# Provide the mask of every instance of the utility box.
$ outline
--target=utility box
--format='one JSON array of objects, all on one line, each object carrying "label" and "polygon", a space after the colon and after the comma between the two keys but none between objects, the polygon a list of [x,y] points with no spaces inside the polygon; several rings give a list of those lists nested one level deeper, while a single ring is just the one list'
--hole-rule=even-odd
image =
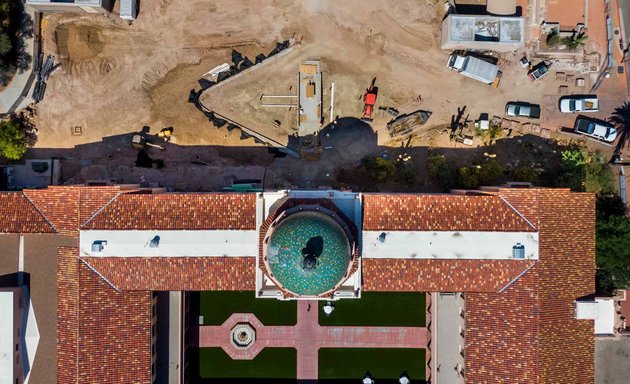
[{"label": "utility box", "polygon": [[138,0],[120,0],[120,9],[119,14],[121,19],[129,21],[135,21],[137,14],[137,10]]}]

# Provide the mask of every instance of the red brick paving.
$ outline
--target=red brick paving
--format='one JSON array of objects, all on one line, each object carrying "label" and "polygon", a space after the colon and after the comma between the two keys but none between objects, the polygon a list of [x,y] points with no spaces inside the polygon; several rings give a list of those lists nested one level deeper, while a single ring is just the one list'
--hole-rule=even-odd
[{"label": "red brick paving", "polygon": [[[419,327],[357,327],[345,326],[333,327],[329,326],[323,327],[318,325],[318,301],[299,301],[297,308],[297,322],[295,326],[265,326],[252,314],[233,314],[222,326],[199,326],[198,347],[220,347],[234,359],[253,359],[264,347],[292,347],[297,349],[297,380],[316,380],[318,376],[318,348],[417,348],[426,349],[429,337],[427,328]],[[239,350],[233,347],[229,340],[231,329],[239,322],[249,322],[256,330],[256,340],[253,346],[247,350]]]}]

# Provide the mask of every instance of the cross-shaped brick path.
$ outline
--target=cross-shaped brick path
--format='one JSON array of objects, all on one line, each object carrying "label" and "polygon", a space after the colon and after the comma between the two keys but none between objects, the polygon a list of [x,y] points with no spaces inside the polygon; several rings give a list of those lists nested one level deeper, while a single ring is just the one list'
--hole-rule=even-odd
[{"label": "cross-shaped brick path", "polygon": [[[198,347],[220,347],[234,359],[253,359],[264,347],[294,347],[297,352],[297,380],[318,380],[318,348],[413,348],[426,349],[429,337],[427,328],[421,327],[366,327],[344,326],[318,326],[318,301],[298,301],[297,310],[297,324],[293,326],[265,326],[252,314],[234,314],[220,326],[198,326]],[[256,339],[253,345],[247,350],[239,350],[230,343],[230,333],[235,324],[243,322],[249,323],[256,329]]]}]

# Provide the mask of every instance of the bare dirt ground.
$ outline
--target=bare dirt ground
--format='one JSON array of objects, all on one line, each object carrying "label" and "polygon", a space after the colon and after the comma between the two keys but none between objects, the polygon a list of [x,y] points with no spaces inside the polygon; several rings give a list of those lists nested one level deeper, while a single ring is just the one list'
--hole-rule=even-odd
[{"label": "bare dirt ground", "polygon": [[[395,107],[403,113],[422,108],[433,112],[429,123],[415,134],[412,145],[450,148],[456,145],[442,133],[459,107],[467,106],[466,113],[472,121],[482,112],[502,116],[505,103],[511,99],[543,104],[543,127],[556,130],[563,126],[572,126],[575,116],[556,113],[559,82],[550,75],[542,81],[531,83],[518,63],[522,53],[507,56],[500,87],[496,89],[449,71],[445,65],[448,54],[439,49],[441,6],[434,7],[427,2],[404,0],[392,2],[245,0],[228,2],[159,0],[143,3],[138,19],[130,25],[111,15],[51,15],[47,21],[44,37],[44,50],[60,57],[64,66],[49,79],[45,100],[37,106],[38,148],[60,148],[99,142],[102,138],[135,132],[145,125],[155,134],[161,127],[174,126],[174,145],[167,148],[169,158],[183,159],[196,156],[202,146],[223,147],[258,147],[252,139],[241,140],[238,130],[215,129],[188,99],[190,89],[200,89],[198,81],[206,71],[231,59],[230,54],[233,48],[252,59],[259,53],[268,53],[277,42],[294,36],[302,42],[292,53],[203,96],[212,107],[231,118],[285,141],[288,134],[293,134],[294,111],[260,107],[261,93],[289,94],[293,91],[299,63],[308,59],[321,59],[324,77],[324,110],[327,117],[330,104],[329,83],[335,82],[335,115],[342,117],[360,117],[362,104],[359,98],[374,77],[379,88],[378,105]],[[379,146],[399,146],[401,141],[391,140],[384,127],[391,116],[378,112],[371,126],[376,135],[363,138],[368,144],[339,133],[327,137],[342,137],[342,144],[328,152],[333,154],[313,164],[282,159],[274,161],[275,172],[291,182],[309,182],[339,166],[351,164]],[[237,154],[222,162],[214,149],[203,155],[223,166],[240,166]],[[96,151],[99,156],[127,156],[127,148],[107,146]],[[605,117],[617,106],[615,101],[603,103],[601,116]],[[271,123],[276,119],[282,122],[281,128],[274,128]],[[81,126],[82,135],[74,135],[72,129]],[[267,167],[270,160],[264,157],[259,164]],[[568,93],[582,91],[571,86]],[[195,146],[195,151],[187,151],[185,146]],[[587,76],[587,88],[593,79]],[[415,101],[420,94],[423,102]]]}]

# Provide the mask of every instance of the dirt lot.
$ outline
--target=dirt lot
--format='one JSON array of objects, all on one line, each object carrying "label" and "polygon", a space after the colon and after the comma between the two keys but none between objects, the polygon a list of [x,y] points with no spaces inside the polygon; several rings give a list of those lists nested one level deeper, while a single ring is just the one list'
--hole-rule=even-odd
[{"label": "dirt lot", "polygon": [[[52,15],[47,21],[44,38],[45,50],[60,57],[64,65],[50,79],[44,100],[38,107],[39,148],[57,148],[97,142],[104,137],[134,132],[147,124],[155,134],[161,127],[174,126],[174,145],[167,150],[179,159],[194,155],[183,146],[259,146],[251,139],[241,141],[239,132],[215,128],[188,100],[190,89],[200,89],[199,78],[212,67],[230,61],[233,48],[252,59],[259,53],[268,53],[278,41],[294,36],[302,43],[291,53],[204,96],[206,102],[223,114],[284,141],[293,131],[294,115],[287,110],[260,107],[260,94],[265,93],[287,94],[295,91],[295,77],[300,63],[307,59],[321,59],[324,76],[324,110],[327,117],[330,103],[329,83],[335,82],[335,115],[342,117],[359,117],[362,106],[359,97],[374,77],[379,88],[378,105],[395,107],[403,113],[421,108],[434,112],[428,124],[416,134],[412,145],[451,147],[455,145],[442,133],[459,107],[467,106],[466,113],[472,121],[482,112],[502,116],[506,100],[520,100],[543,104],[543,121],[540,126],[554,130],[573,124],[574,116],[557,113],[558,86],[566,83],[555,80],[553,73],[543,80],[532,84],[518,63],[522,52],[507,56],[500,87],[496,89],[449,71],[445,66],[448,54],[439,49],[441,6],[435,7],[426,2],[403,0],[394,2],[324,1],[186,1],[159,0],[154,2],[143,2],[138,19],[131,26],[114,16]],[[384,130],[390,115],[377,114],[372,126],[377,135],[368,147],[350,146],[301,177],[303,181],[343,163],[354,162],[377,145],[399,146],[399,142],[391,140]],[[285,160],[274,162],[280,173],[301,172],[310,167]],[[620,102],[602,99],[601,117],[606,117]],[[283,122],[280,129],[270,124],[275,118]],[[82,135],[73,135],[73,127],[81,126]],[[121,152],[120,148],[110,147],[102,152]],[[585,75],[588,89],[595,79]],[[582,91],[570,84],[569,93]],[[216,159],[216,150],[206,154]]]}]

